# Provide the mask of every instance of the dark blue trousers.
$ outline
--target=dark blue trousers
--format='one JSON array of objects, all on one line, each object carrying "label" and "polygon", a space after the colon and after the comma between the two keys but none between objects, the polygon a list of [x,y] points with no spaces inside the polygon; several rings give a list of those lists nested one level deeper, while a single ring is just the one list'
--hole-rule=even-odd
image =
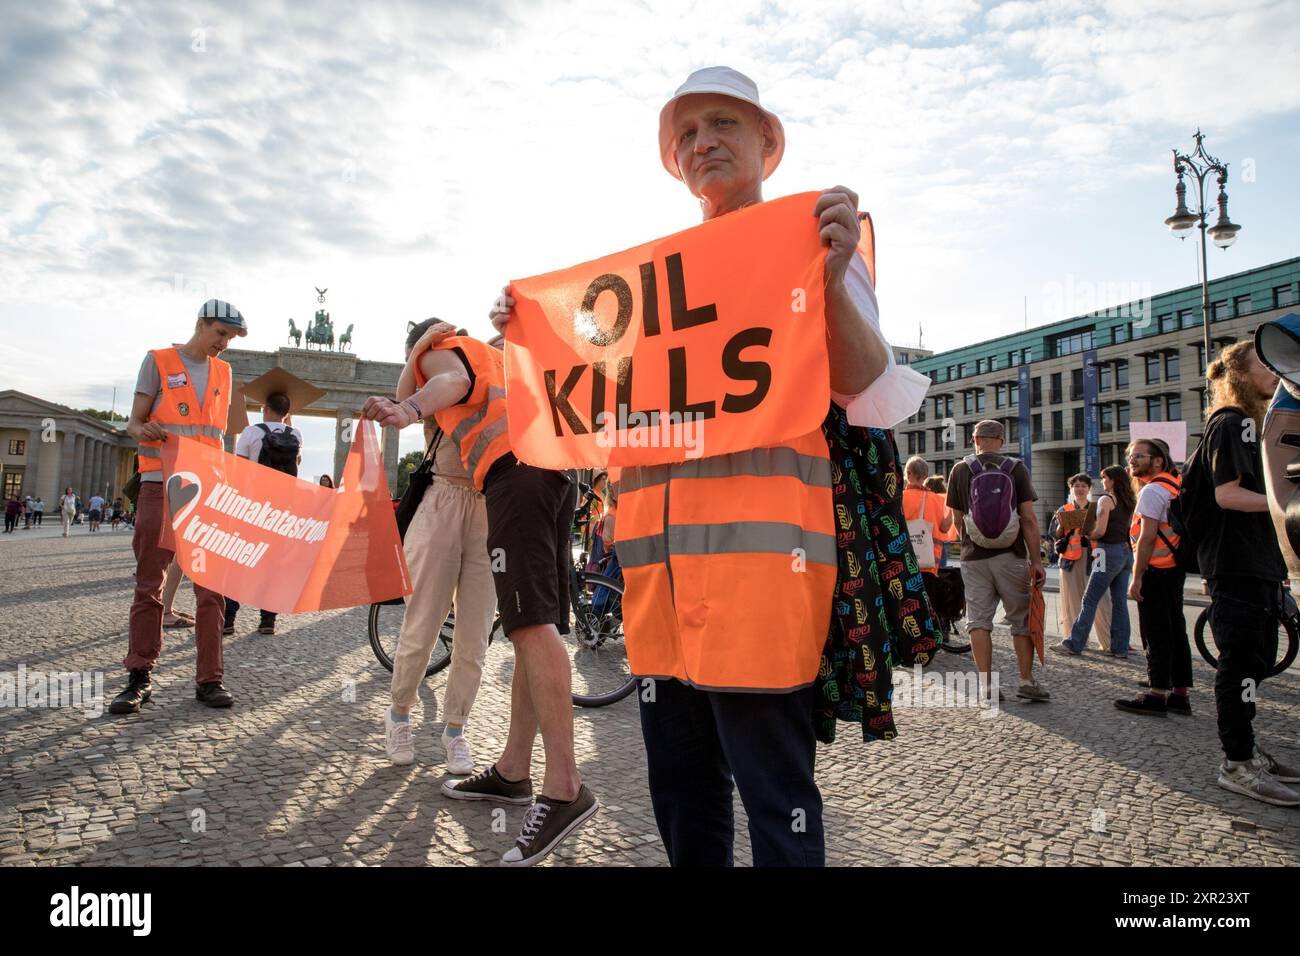
[{"label": "dark blue trousers", "polygon": [[653,689],[639,684],[640,715],[647,756],[650,794],[658,828],[672,866],[732,866],[734,841],[733,792],[737,787],[748,818],[754,866],[823,866],[825,859],[821,796],[813,776],[816,748],[812,717],[816,693],[813,687],[790,693],[750,693],[701,691],[674,680],[655,680]]},{"label": "dark blue trousers", "polygon": [[[235,622],[236,616],[241,606],[239,602],[228,596],[224,598],[225,604],[224,615],[225,613],[225,623],[230,626]],[[277,618],[277,613],[262,610],[260,613],[260,619],[259,626],[274,625]]]}]

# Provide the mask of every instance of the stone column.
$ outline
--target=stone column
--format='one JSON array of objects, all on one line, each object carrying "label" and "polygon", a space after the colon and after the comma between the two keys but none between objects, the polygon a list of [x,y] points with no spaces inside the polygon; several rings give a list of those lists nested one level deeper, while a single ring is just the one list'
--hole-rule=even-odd
[{"label": "stone column", "polygon": [[82,486],[86,447],[86,436],[79,433],[70,436],[74,446],[72,469],[66,477],[66,482],[72,486],[75,494],[82,495],[84,490]]},{"label": "stone column", "polygon": [[397,428],[388,427],[383,429],[383,439],[382,448],[384,468],[387,478],[390,495],[396,493],[397,481],[397,471],[399,460],[400,432]]},{"label": "stone column", "polygon": [[72,477],[74,473],[77,447],[76,436],[64,430],[59,432],[62,444],[59,464],[57,493],[61,498],[68,484],[73,482]]},{"label": "stone column", "polygon": [[39,474],[42,429],[38,426],[29,429],[25,450],[22,494],[35,497],[39,492],[37,485]]},{"label": "stone column", "polygon": [[333,478],[336,488],[339,484],[351,442],[353,426],[348,424],[354,418],[353,413],[340,408],[336,414],[336,446],[335,450]]},{"label": "stone column", "polygon": [[94,477],[93,473],[97,442],[92,436],[85,436],[83,460],[79,477],[77,491],[84,501],[88,501],[94,494],[93,485]]}]

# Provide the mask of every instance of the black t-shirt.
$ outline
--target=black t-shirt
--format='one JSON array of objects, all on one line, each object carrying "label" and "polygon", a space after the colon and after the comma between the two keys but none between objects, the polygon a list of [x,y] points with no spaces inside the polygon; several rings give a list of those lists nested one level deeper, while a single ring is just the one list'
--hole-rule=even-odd
[{"label": "black t-shirt", "polygon": [[[1205,508],[1204,528],[1190,530],[1197,541],[1197,559],[1203,577],[1240,576],[1280,582],[1288,576],[1277,541],[1274,524],[1269,513],[1231,511],[1216,506]],[[1250,431],[1256,440],[1245,442],[1244,416],[1234,409],[1215,416],[1203,437],[1205,460],[1213,488],[1240,479],[1240,487],[1253,492],[1265,494],[1261,443],[1255,430]]]},{"label": "black t-shirt", "polygon": [[[954,465],[949,477],[946,503],[949,508],[966,513],[970,512],[970,501],[971,471],[964,459]],[[961,544],[960,559],[964,561],[988,558],[1010,551],[1020,558],[1028,557],[1023,535],[1018,537],[1008,549],[991,549],[980,547],[968,538],[964,520],[958,525]],[[1027,469],[1022,461],[1017,460],[1010,474],[1016,490],[1018,505],[1034,501],[1038,498]],[[996,454],[984,454],[977,457],[985,469],[997,469],[1007,456]]]}]

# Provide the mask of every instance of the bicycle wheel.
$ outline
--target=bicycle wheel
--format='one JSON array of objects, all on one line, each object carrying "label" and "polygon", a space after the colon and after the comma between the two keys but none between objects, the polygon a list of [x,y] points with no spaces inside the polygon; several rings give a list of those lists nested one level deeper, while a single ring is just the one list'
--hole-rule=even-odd
[{"label": "bicycle wheel", "polygon": [[[369,642],[376,657],[382,665],[391,672],[405,612],[405,601],[399,601],[371,604],[368,623]],[[449,614],[440,631],[439,639],[435,642],[425,674],[426,678],[445,668],[450,663],[454,622],[454,614]]]},{"label": "bicycle wheel", "polygon": [[[1294,662],[1300,649],[1300,629],[1294,616],[1279,619],[1279,631],[1278,650],[1281,656],[1267,674],[1268,677],[1276,676],[1287,670]],[[1213,638],[1208,623],[1209,608],[1204,608],[1199,615],[1194,626],[1194,638],[1196,646],[1203,659],[1213,667],[1217,668],[1217,657],[1211,648]]]},{"label": "bicycle wheel", "polygon": [[576,571],[571,586],[570,633],[562,636],[572,666],[572,699],[577,706],[600,707],[621,700],[633,691],[636,682],[630,671],[623,632],[622,605],[623,586],[621,582],[590,572]]}]

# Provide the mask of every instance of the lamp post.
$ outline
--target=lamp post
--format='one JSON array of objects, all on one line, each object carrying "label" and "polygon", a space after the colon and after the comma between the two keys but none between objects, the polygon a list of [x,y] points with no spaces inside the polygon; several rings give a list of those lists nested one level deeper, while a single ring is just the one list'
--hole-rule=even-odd
[{"label": "lamp post", "polygon": [[[1211,322],[1206,253],[1206,233],[1219,248],[1226,249],[1233,244],[1241,227],[1228,221],[1226,187],[1228,176],[1228,165],[1205,153],[1202,132],[1198,129],[1195,135],[1196,149],[1190,154],[1181,154],[1174,148],[1174,168],[1177,178],[1176,190],[1177,204],[1175,213],[1164,221],[1173,234],[1181,239],[1195,226],[1199,226],[1201,234],[1201,273],[1203,301],[1204,364],[1208,370],[1211,353]],[[1211,174],[1216,175],[1218,188],[1217,207],[1219,218],[1214,226],[1207,228],[1206,186]],[[1195,212],[1190,212],[1186,204],[1186,192],[1185,175],[1191,175],[1196,179],[1198,205]]]}]

